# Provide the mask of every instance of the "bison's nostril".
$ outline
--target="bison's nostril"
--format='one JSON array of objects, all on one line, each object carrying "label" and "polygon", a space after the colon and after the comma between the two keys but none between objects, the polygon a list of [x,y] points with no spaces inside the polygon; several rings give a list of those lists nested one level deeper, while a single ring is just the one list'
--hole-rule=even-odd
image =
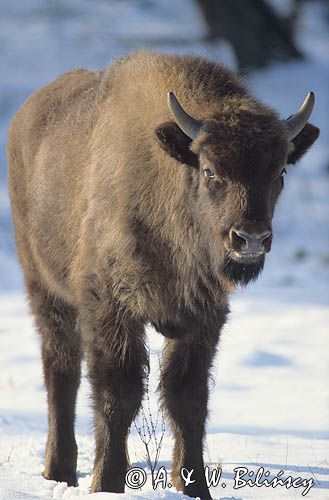
[{"label": "bison's nostril", "polygon": [[268,232],[263,234],[262,239],[261,241],[262,245],[270,244],[271,242],[272,237],[272,233],[273,232],[269,231]]},{"label": "bison's nostril", "polygon": [[239,251],[244,250],[248,248],[248,244],[247,240],[242,234],[237,231],[233,229],[230,232],[230,237],[232,248],[237,251]]}]

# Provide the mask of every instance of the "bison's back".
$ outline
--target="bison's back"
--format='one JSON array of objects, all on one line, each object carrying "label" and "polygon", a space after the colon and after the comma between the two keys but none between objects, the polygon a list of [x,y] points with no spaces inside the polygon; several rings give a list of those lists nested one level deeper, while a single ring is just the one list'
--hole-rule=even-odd
[{"label": "bison's back", "polygon": [[57,291],[61,294],[67,294],[66,279],[78,240],[84,201],[82,181],[88,160],[88,142],[96,115],[96,107],[98,88],[101,74],[82,70],[76,70],[62,76],[54,82],[34,93],[17,113],[11,123],[8,140],[9,184],[12,209],[18,251],[27,279],[41,279],[48,287]]}]

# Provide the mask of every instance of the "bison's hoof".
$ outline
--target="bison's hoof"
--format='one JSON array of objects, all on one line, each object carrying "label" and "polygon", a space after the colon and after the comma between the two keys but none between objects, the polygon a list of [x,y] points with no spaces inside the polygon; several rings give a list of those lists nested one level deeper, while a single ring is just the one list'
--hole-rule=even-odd
[{"label": "bison's hoof", "polygon": [[70,486],[74,486],[74,487],[78,486],[77,478],[75,473],[67,473],[69,472],[55,470],[50,472],[46,471],[43,472],[43,477],[48,480],[53,480],[59,482],[65,482]]}]

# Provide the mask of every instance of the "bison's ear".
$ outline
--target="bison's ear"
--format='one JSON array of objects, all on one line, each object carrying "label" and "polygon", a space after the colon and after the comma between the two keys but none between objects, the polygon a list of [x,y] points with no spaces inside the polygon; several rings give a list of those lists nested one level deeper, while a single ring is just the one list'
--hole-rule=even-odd
[{"label": "bison's ear", "polygon": [[315,141],[318,137],[320,132],[319,128],[316,127],[311,124],[307,123],[300,133],[294,138],[291,144],[292,146],[291,152],[289,153],[287,161],[288,164],[293,164],[297,162],[306,152]]},{"label": "bison's ear", "polygon": [[182,132],[180,128],[174,122],[167,122],[157,127],[155,131],[160,147],[172,157],[181,163],[189,165],[195,168],[199,165],[197,156],[190,150],[190,147],[192,140]]}]

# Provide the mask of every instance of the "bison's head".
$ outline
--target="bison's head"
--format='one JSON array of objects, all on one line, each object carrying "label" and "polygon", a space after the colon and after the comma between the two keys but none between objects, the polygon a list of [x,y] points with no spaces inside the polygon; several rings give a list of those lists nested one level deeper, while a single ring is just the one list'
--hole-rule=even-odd
[{"label": "bison's head", "polygon": [[162,124],[156,131],[161,147],[171,156],[183,164],[193,168],[186,170],[186,177],[191,193],[190,199],[194,216],[198,221],[213,269],[221,270],[231,281],[245,284],[256,278],[263,267],[265,255],[271,250],[272,234],[272,219],[277,199],[283,188],[287,165],[295,163],[319,136],[319,129],[308,123],[314,104],[314,94],[309,93],[300,109],[296,114],[284,121],[280,120],[273,111],[246,97],[235,97],[227,98],[222,111],[203,121],[195,119],[184,110],[173,93],[168,92],[168,104],[175,121]]}]

